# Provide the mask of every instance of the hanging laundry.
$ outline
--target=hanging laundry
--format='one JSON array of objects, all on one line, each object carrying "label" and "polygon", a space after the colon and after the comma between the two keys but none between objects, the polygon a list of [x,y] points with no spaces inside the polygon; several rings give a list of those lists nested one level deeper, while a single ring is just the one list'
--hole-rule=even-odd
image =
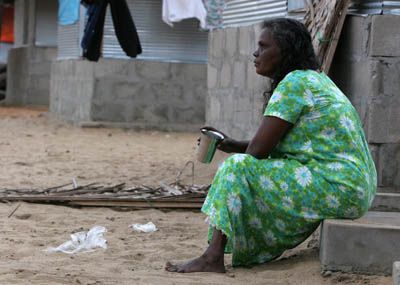
[{"label": "hanging laundry", "polygon": [[210,30],[223,28],[223,12],[226,6],[226,0],[203,0],[203,3],[207,12],[206,23],[208,29]]},{"label": "hanging laundry", "polygon": [[201,0],[163,0],[162,14],[162,18],[164,22],[173,27],[173,22],[178,22],[184,19],[193,18],[197,18],[200,22],[200,27],[206,30],[206,19],[207,13],[205,8]]},{"label": "hanging laundry", "polygon": [[101,54],[101,49],[107,5],[110,4],[112,18],[116,35],[121,47],[128,57],[136,57],[137,55],[142,53],[142,49],[135,25],[131,16],[128,5],[125,0],[106,0],[88,1],[86,0],[81,2],[87,7],[87,17],[88,15],[87,23],[85,27],[84,34],[81,44],[83,51],[83,56],[89,60],[97,62]]},{"label": "hanging laundry", "polygon": [[59,0],[58,20],[60,25],[70,25],[76,23],[79,19],[80,0]]},{"label": "hanging laundry", "polygon": [[8,43],[10,44],[14,43],[14,6],[8,5],[3,7],[3,11],[1,23],[0,42],[4,43]]}]

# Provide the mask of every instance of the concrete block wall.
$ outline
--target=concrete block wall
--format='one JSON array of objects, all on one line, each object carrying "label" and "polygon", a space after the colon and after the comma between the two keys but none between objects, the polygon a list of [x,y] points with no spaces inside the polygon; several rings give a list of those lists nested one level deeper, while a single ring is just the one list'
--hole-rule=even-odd
[{"label": "concrete block wall", "polygon": [[240,27],[233,27],[210,32],[209,37],[209,43],[208,80],[207,84],[208,88],[208,93],[206,109],[206,124],[216,127],[228,135],[238,139],[250,139],[257,129],[261,119],[265,101],[263,93],[270,89],[270,82],[267,78],[256,75],[253,60],[255,59],[252,55],[256,47],[256,42],[261,29],[259,24]]},{"label": "concrete block wall", "polygon": [[348,16],[345,23],[344,30],[337,49],[330,74],[332,78],[350,99],[360,115],[370,148],[374,158],[378,173],[378,186],[382,191],[391,192],[400,192],[400,74],[400,28],[400,16],[392,15],[375,15],[366,17],[358,16]]},{"label": "concrete block wall", "polygon": [[7,77],[7,89],[6,98],[2,104],[7,105],[41,105],[48,106],[49,102],[50,78],[51,61],[56,58],[56,48],[48,47],[25,46],[9,50]]},{"label": "concrete block wall", "polygon": [[94,125],[98,124],[110,126],[180,131],[197,131],[205,122],[205,104],[207,92],[206,84],[207,76],[207,64],[158,62],[134,60],[103,59],[96,63],[80,60],[71,60],[55,61],[52,66],[50,111],[57,117],[81,125]]}]

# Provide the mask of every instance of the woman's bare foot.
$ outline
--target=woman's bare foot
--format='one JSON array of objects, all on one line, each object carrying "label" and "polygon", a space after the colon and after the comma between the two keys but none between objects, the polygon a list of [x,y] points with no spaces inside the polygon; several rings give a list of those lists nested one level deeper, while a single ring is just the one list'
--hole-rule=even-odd
[{"label": "woman's bare foot", "polygon": [[223,256],[218,258],[213,258],[206,255],[199,256],[200,257],[179,265],[168,262],[166,264],[165,269],[170,272],[184,273],[197,272],[211,272],[224,273],[226,272],[224,264],[224,260]]}]

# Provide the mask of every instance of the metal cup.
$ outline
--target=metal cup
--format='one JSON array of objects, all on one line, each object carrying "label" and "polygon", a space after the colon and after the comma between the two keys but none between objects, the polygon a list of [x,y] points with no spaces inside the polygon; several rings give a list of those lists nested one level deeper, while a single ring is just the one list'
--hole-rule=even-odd
[{"label": "metal cup", "polygon": [[210,130],[202,128],[201,131],[200,142],[197,149],[197,160],[203,163],[210,163],[212,160],[214,156],[218,143],[224,139],[224,135],[216,131],[215,131]]}]

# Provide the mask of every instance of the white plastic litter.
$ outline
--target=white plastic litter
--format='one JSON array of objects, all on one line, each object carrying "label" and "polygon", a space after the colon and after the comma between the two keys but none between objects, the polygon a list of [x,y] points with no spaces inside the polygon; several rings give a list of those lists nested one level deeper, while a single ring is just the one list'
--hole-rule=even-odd
[{"label": "white plastic litter", "polygon": [[132,228],[137,231],[139,232],[143,232],[147,233],[154,232],[158,230],[156,226],[151,222],[146,223],[148,224],[132,224]]},{"label": "white plastic litter", "polygon": [[55,248],[51,247],[47,248],[46,252],[62,252],[68,254],[74,254],[80,252],[87,252],[94,251],[94,249],[100,247],[106,249],[107,247],[107,242],[103,235],[108,230],[102,226],[95,226],[87,232],[78,232],[71,235],[71,240],[68,241]]}]

